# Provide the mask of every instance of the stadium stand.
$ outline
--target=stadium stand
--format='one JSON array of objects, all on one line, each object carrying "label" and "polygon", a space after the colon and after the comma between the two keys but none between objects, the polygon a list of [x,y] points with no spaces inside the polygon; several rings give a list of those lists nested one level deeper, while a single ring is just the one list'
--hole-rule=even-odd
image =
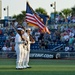
[{"label": "stadium stand", "polygon": [[[48,52],[66,52],[65,50],[66,44],[69,48],[69,51],[66,51],[69,52],[75,52],[75,23],[70,23],[66,24],[60,24],[56,25],[58,26],[56,30],[54,25],[50,25],[49,28],[51,32],[51,34],[50,35],[46,34],[42,34],[44,35],[41,34],[39,35],[38,40],[39,41],[35,40],[37,41],[33,44],[31,44],[31,53],[34,52],[41,52],[39,53]],[[6,44],[8,47],[12,47],[10,46],[14,45],[14,41],[15,31],[11,28],[1,28],[0,30],[2,30],[0,36],[0,51],[2,51],[2,47]],[[63,37],[67,35],[69,35],[70,32],[74,32],[70,34],[74,34],[73,37],[74,40],[70,40],[70,36],[67,42],[66,41]],[[32,34],[33,34],[33,35],[35,39],[35,32],[39,31],[38,30],[34,30]],[[11,57],[13,56],[11,55],[16,56],[16,55],[12,53],[7,55],[9,56],[7,57]],[[16,51],[12,51],[10,52],[14,52]],[[73,48],[71,46],[72,44]],[[40,36],[42,35],[42,37]]]}]

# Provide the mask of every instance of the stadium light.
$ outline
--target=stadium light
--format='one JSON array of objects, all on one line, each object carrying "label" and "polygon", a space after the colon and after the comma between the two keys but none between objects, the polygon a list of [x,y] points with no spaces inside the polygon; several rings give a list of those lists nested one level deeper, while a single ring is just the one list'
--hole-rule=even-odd
[{"label": "stadium light", "polygon": [[51,7],[53,7],[53,4],[50,4]]}]

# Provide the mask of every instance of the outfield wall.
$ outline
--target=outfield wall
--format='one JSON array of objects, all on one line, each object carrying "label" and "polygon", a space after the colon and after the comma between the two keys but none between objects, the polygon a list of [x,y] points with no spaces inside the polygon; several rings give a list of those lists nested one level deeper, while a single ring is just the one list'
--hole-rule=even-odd
[{"label": "outfield wall", "polygon": [[[30,54],[30,58],[42,58],[55,59],[55,58],[58,59],[62,59],[66,58],[75,59],[75,52],[33,52],[31,53]],[[10,53],[6,52],[0,52],[0,58],[16,58],[16,53],[14,52],[8,52]]]},{"label": "outfield wall", "polygon": [[44,53],[40,52],[34,52],[30,54],[30,57],[33,58],[51,58],[49,59],[58,58],[56,59],[61,58],[59,59],[68,58],[75,58],[75,52],[42,52]]}]

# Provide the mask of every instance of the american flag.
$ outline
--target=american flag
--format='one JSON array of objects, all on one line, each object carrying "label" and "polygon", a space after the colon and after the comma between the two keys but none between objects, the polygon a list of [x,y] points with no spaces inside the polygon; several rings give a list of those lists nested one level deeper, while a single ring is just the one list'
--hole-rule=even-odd
[{"label": "american flag", "polygon": [[38,14],[34,12],[34,11],[30,6],[28,2],[27,1],[26,10],[26,23],[27,21],[28,25],[33,26],[40,28],[43,32],[48,32],[50,35],[50,32],[46,26],[45,26],[43,21],[41,19]]}]

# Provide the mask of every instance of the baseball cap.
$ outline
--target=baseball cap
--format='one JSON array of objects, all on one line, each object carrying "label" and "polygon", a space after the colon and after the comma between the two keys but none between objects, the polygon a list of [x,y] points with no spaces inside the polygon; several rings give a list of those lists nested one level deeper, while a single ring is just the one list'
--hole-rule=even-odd
[{"label": "baseball cap", "polygon": [[17,28],[17,30],[19,30],[23,31],[25,30],[21,28]]}]

